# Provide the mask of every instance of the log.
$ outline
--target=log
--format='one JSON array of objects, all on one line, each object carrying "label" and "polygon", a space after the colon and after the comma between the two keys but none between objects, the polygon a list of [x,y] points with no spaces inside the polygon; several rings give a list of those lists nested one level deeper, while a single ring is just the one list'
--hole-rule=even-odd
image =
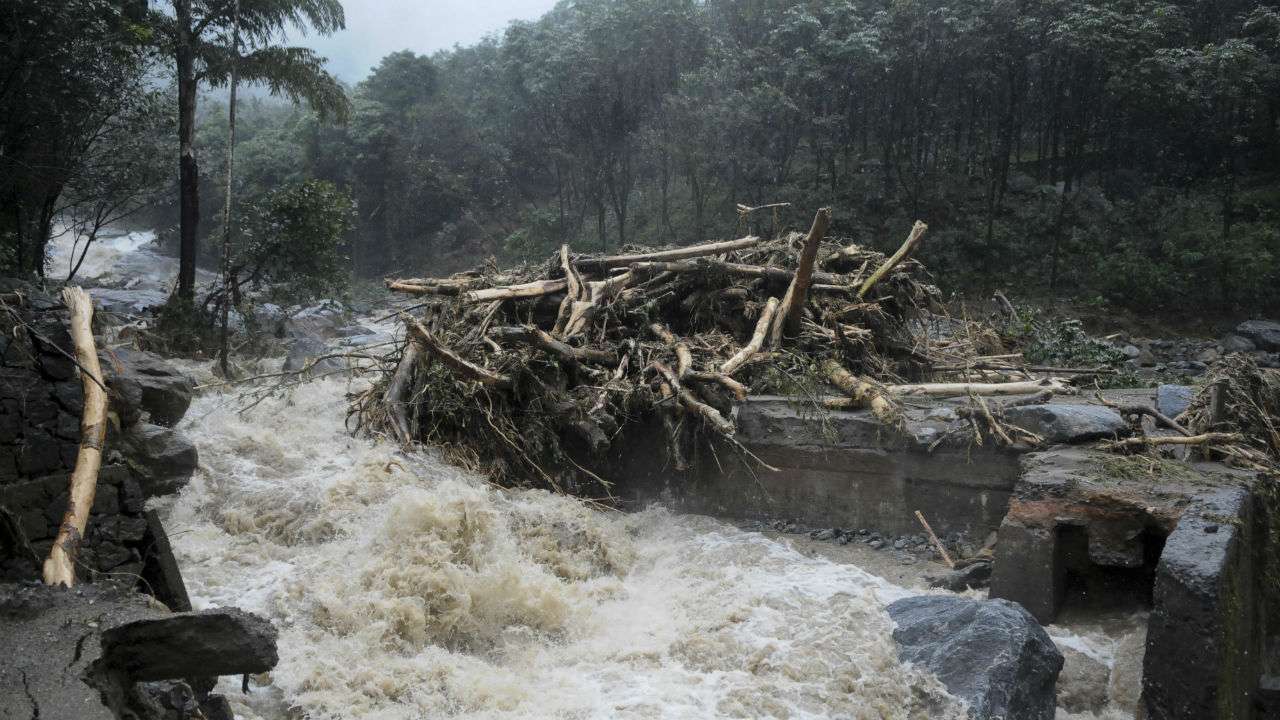
[{"label": "log", "polygon": [[760,237],[749,236],[741,239],[679,248],[642,254],[610,256],[599,258],[578,259],[577,265],[580,269],[596,272],[619,267],[625,267],[638,262],[674,260],[720,254],[753,247],[762,242]]},{"label": "log", "polygon": [[506,388],[512,384],[509,377],[469,362],[445,346],[418,320],[408,320],[408,331],[420,342],[425,350],[440,358],[445,365],[468,378],[487,386]]},{"label": "log", "polygon": [[719,411],[698,399],[692,392],[683,386],[673,370],[661,362],[653,362],[650,366],[656,370],[673,390],[685,408],[695,414],[700,416],[717,431],[726,436],[732,436],[736,431],[734,424],[725,418]]},{"label": "log", "polygon": [[499,339],[512,341],[535,347],[572,363],[587,363],[610,366],[616,366],[620,363],[616,353],[592,348],[574,347],[557,339],[548,333],[538,328],[530,326],[500,327],[491,329],[490,334]]},{"label": "log", "polygon": [[749,394],[745,385],[723,374],[699,371],[693,370],[693,358],[687,344],[678,340],[665,326],[659,323],[650,324],[651,331],[672,348],[677,357],[677,376],[682,382],[687,379],[702,383],[715,383],[721,385],[730,391],[737,400],[745,400]]},{"label": "log", "polygon": [[413,439],[406,411],[407,404],[406,397],[411,385],[411,380],[423,348],[417,338],[412,338],[407,343],[393,375],[384,394],[384,400],[389,410],[397,438],[402,445],[410,445]]},{"label": "log", "polygon": [[94,500],[107,426],[107,395],[101,380],[102,374],[91,326],[94,302],[85,291],[78,287],[65,287],[63,291],[64,300],[70,311],[70,330],[81,375],[84,405],[80,426],[80,443],[75,466],[69,482],[69,500],[56,538],[42,569],[45,584],[72,586],[75,582],[75,558],[87,527],[88,515]]},{"label": "log", "polygon": [[886,386],[886,390],[894,395],[899,396],[956,397],[972,395],[989,396],[1033,394],[1048,391],[1067,395],[1073,391],[1062,378],[1046,378],[1039,380],[1020,381],[1000,383],[942,383],[908,384]]},{"label": "log", "polygon": [[457,296],[475,285],[477,281],[471,280],[385,279],[384,283],[388,290],[415,295],[430,295]]},{"label": "log", "polygon": [[741,350],[722,364],[720,371],[724,376],[730,376],[748,362],[757,353],[761,351],[772,321],[778,307],[779,301],[771,297],[767,302],[759,317],[751,339]]},{"label": "log", "polygon": [[1164,445],[1194,446],[1205,445],[1224,445],[1244,442],[1244,436],[1238,433],[1210,432],[1191,436],[1139,436],[1105,443],[1103,447],[1108,450]]},{"label": "log", "polygon": [[900,248],[865,281],[858,290],[857,297],[861,299],[885,276],[904,260],[911,255],[919,245],[927,229],[927,225],[921,221],[916,221],[907,239]]},{"label": "log", "polygon": [[511,299],[518,299],[536,297],[553,294],[567,289],[567,279],[557,280],[540,280],[522,284],[473,290],[465,293],[463,297],[466,302],[482,302]]},{"label": "log", "polygon": [[885,388],[873,382],[855,376],[834,360],[829,359],[824,362],[822,367],[829,380],[850,398],[856,407],[867,407],[882,423],[895,428],[901,428],[903,423],[900,410]]},{"label": "log", "polygon": [[811,284],[815,261],[819,247],[826,234],[831,218],[831,208],[822,208],[817,211],[813,223],[804,243],[797,269],[779,308],[779,320],[774,324],[770,340],[770,347],[779,347],[784,337],[793,338],[799,333],[801,313],[807,301],[809,288]]},{"label": "log", "polygon": [[916,510],[914,514],[919,522],[926,531],[930,539],[949,568],[954,569],[956,564],[951,558],[941,541],[936,535],[920,510]]},{"label": "log", "polygon": [[[627,267],[638,275],[651,275],[664,272],[683,274],[709,272],[719,272],[727,275],[754,278],[760,278],[780,282],[791,282],[795,275],[794,271],[776,267],[736,263],[707,258],[700,258],[693,260],[674,262],[647,261],[633,263]],[[813,283],[825,287],[852,290],[849,277],[841,274],[814,271],[811,276]]]}]

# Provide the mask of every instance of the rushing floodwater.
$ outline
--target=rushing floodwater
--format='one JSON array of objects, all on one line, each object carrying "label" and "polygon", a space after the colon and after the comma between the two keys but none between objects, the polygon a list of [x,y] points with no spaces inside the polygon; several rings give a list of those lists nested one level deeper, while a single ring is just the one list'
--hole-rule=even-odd
[{"label": "rushing floodwater", "polygon": [[[542,492],[501,490],[425,454],[405,454],[389,444],[351,437],[345,427],[347,383],[331,378],[311,383],[242,414],[236,393],[208,393],[196,399],[183,423],[200,447],[201,466],[188,489],[160,505],[195,606],[235,605],[271,618],[279,629],[280,663],[273,673],[255,678],[248,696],[229,678],[221,688],[246,720],[480,718],[962,718],[965,710],[934,678],[898,663],[885,604],[910,592],[843,562],[800,554],[787,545],[707,518],[674,515],[658,508],[626,516]],[[79,274],[101,300],[151,305],[166,294],[177,263],[153,251],[151,232],[104,238],[91,249]],[[1125,672],[1112,672],[1108,695],[1133,700],[1142,639],[1128,628],[1096,627],[1049,628],[1056,642]],[[66,234],[51,244],[50,276],[65,276],[74,245]],[[1133,717],[1112,707],[1101,717],[1113,720]],[[188,364],[189,370],[208,379],[207,368]],[[1072,688],[1065,671],[1058,697]],[[1095,717],[1058,712],[1059,719]]]},{"label": "rushing floodwater", "polygon": [[345,385],[324,379],[240,416],[227,397],[214,394],[196,400],[186,420],[199,437],[202,469],[167,511],[170,532],[196,605],[235,605],[267,615],[280,627],[280,665],[251,696],[229,691],[242,717],[283,718],[289,705],[311,718],[519,717],[524,718],[961,718],[960,707],[935,680],[898,663],[884,604],[908,593],[856,568],[801,555],[773,541],[715,521],[654,510],[627,515],[592,509],[577,501],[540,492],[505,491],[425,456],[399,454],[392,446],[350,437],[343,427]]}]

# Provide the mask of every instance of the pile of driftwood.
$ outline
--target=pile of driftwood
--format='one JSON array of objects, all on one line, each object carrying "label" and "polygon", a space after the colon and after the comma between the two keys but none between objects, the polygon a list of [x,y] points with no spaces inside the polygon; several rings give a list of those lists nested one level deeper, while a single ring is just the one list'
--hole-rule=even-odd
[{"label": "pile of driftwood", "polygon": [[[607,492],[608,483],[577,462],[604,453],[627,423],[660,422],[669,438],[667,465],[682,470],[717,437],[733,441],[733,404],[751,394],[784,394],[811,399],[816,406],[868,408],[891,430],[901,427],[901,397],[911,395],[1016,394],[1060,386],[1059,381],[1031,381],[983,388],[970,382],[984,364],[1010,359],[990,329],[938,315],[940,293],[913,255],[928,228],[918,221],[894,255],[826,239],[831,213],[822,208],[807,232],[609,256],[576,256],[566,247],[544,264],[504,271],[491,267],[443,278],[387,280],[387,288],[419,299],[401,314],[408,333],[395,370],[356,400],[354,412],[362,429],[390,433],[403,442],[423,441],[445,448],[456,462],[487,470],[503,481],[530,481],[575,493]],[[961,383],[918,383],[942,379],[965,380]],[[946,320],[947,332],[937,332],[938,319]],[[843,397],[831,400],[832,387]]]}]

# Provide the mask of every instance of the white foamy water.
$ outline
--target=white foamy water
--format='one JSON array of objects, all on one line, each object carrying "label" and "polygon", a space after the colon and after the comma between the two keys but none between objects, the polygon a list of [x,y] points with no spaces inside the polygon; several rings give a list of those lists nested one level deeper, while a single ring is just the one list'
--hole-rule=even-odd
[{"label": "white foamy water", "polygon": [[885,603],[909,593],[849,565],[804,556],[772,540],[705,518],[678,516],[657,508],[628,516],[543,492],[502,490],[425,455],[406,455],[386,444],[351,437],[343,427],[345,383],[332,378],[301,387],[290,399],[272,399],[241,416],[226,395],[199,398],[184,421],[201,447],[201,468],[191,485],[167,507],[167,525],[196,606],[236,605],[271,618],[280,630],[280,664],[248,697],[227,680],[223,686],[242,718],[711,718],[960,718],[964,710],[934,678],[898,664]]}]

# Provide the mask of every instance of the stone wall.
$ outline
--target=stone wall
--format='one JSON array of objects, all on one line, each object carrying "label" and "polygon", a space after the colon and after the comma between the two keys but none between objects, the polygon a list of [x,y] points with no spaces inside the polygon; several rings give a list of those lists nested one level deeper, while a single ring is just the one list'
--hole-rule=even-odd
[{"label": "stone wall", "polygon": [[[50,549],[67,506],[69,478],[78,454],[83,392],[62,303],[28,285],[0,279],[5,304],[0,309],[0,581],[16,581],[40,578],[40,565]],[[155,554],[164,534],[158,520],[145,514],[146,498],[176,489],[187,481],[197,462],[195,447],[178,431],[149,424],[151,420],[173,423],[180,419],[190,401],[191,382],[154,355],[129,351],[103,350],[103,370],[110,393],[112,420],[89,524],[77,560],[77,579],[90,582],[105,576],[150,578],[147,583],[165,586],[164,571],[174,569]],[[185,601],[185,593],[177,588],[154,587],[155,591]]]}]

